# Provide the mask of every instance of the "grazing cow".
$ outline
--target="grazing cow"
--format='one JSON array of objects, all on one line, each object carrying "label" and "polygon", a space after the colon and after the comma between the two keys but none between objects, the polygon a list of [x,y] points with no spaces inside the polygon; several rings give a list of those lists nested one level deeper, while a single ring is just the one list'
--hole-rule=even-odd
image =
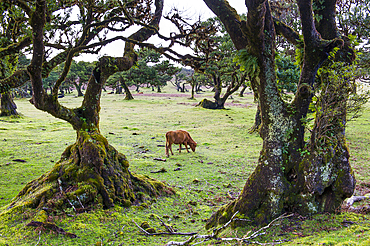
[{"label": "grazing cow", "polygon": [[197,143],[193,140],[188,132],[183,130],[176,130],[174,131],[170,131],[166,133],[166,156],[169,157],[169,150],[170,150],[172,155],[173,155],[172,148],[172,144],[179,144],[179,151],[181,154],[181,144],[184,144],[187,151],[189,154],[189,151],[187,146],[188,144],[194,153],[197,145]]}]

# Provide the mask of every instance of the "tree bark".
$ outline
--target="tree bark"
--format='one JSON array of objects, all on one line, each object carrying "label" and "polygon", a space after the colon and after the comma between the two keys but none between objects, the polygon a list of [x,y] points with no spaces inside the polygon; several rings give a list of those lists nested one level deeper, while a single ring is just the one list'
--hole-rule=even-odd
[{"label": "tree bark", "polygon": [[13,100],[13,99],[12,95],[10,91],[6,92],[1,94],[1,105],[0,116],[15,116],[19,115],[17,111],[17,107]]},{"label": "tree bark", "polygon": [[[224,25],[239,25],[240,29],[230,27],[225,29],[235,32],[231,37],[237,49],[247,48],[248,52],[258,59],[259,75],[251,80],[252,85],[258,97],[262,123],[260,133],[263,140],[263,144],[257,167],[247,181],[242,192],[237,199],[219,209],[209,220],[206,226],[208,228],[227,222],[236,211],[258,224],[264,224],[285,212],[295,212],[305,215],[323,212],[333,212],[340,206],[342,201],[353,193],[355,185],[355,180],[348,160],[349,156],[345,141],[343,128],[334,130],[336,137],[330,148],[325,148],[325,144],[309,146],[304,140],[305,126],[301,120],[307,118],[308,108],[312,100],[316,73],[327,57],[328,53],[335,47],[342,45],[342,41],[336,38],[329,40],[323,40],[315,28],[311,0],[297,0],[301,16],[304,41],[296,41],[297,36],[292,32],[289,39],[298,45],[303,45],[305,51],[298,90],[292,103],[287,103],[282,100],[277,87],[274,61],[276,25],[271,15],[268,0],[247,0],[245,4],[248,8],[247,21],[231,23],[238,19],[230,7],[222,8],[223,4],[216,4],[216,0],[204,0],[216,15],[223,15],[222,21]],[[289,30],[280,26],[279,33],[285,35]],[[331,92],[341,96],[340,91],[331,88]],[[246,37],[244,43],[237,37]],[[320,147],[324,147],[324,151],[318,151]],[[338,121],[344,121],[342,116]]]}]

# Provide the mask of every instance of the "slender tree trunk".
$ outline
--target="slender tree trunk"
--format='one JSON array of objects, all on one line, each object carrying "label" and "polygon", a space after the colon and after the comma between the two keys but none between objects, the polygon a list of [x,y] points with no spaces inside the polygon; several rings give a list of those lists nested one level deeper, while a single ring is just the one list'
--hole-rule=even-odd
[{"label": "slender tree trunk", "polygon": [[83,92],[82,91],[82,81],[81,83],[79,76],[74,82],[73,80],[73,84],[74,84],[76,89],[78,93],[78,97],[80,97],[84,96]]},{"label": "slender tree trunk", "polygon": [[19,115],[17,111],[17,107],[13,100],[13,98],[10,90],[9,92],[2,93],[1,96],[1,105],[0,116],[9,116],[13,115],[15,116]]},{"label": "slender tree trunk", "polygon": [[242,97],[244,96],[244,93],[247,87],[244,83],[242,86],[241,92],[240,90],[239,96]]},{"label": "slender tree trunk", "polygon": [[192,76],[191,83],[191,95],[190,99],[195,99],[195,95],[194,97],[195,92],[196,82],[194,78]]},{"label": "slender tree trunk", "polygon": [[127,85],[122,77],[120,77],[120,81],[122,86],[124,89],[126,96],[125,95],[125,100],[133,100],[134,98],[131,93]]}]

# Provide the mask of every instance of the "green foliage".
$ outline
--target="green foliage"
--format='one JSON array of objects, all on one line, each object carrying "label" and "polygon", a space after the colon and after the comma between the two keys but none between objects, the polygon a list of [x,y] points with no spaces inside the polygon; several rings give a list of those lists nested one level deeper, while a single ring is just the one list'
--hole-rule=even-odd
[{"label": "green foliage", "polygon": [[297,89],[297,85],[299,81],[300,75],[300,68],[292,61],[290,57],[283,54],[283,53],[279,53],[276,55],[275,62],[276,66],[277,84],[280,91],[287,92],[295,93]]},{"label": "green foliage", "polygon": [[137,51],[139,58],[135,65],[127,71],[120,72],[113,75],[107,80],[107,85],[112,85],[115,89],[119,84],[119,78],[121,77],[125,82],[128,86],[135,85],[138,87],[145,85],[150,85],[159,88],[167,85],[167,82],[171,80],[175,74],[179,72],[181,69],[176,67],[167,60],[160,61],[162,55],[150,49],[144,48]]},{"label": "green foliage", "polygon": [[257,57],[253,56],[248,50],[249,49],[240,49],[233,60],[237,65],[241,65],[240,66],[241,71],[245,71],[248,75],[249,77],[253,79],[257,78],[260,72],[260,67],[259,69],[258,61]]},{"label": "green foliage", "polygon": [[[73,60],[70,67],[68,74],[65,80],[62,84],[61,89],[66,88],[74,86],[80,86],[85,83],[87,83],[92,73],[92,71],[95,65],[95,62],[89,62],[81,61],[77,62]],[[43,79],[43,84],[44,88],[52,88],[62,73],[64,68],[64,63],[62,63],[54,68],[50,73],[48,77]],[[77,84],[76,80],[80,82]]]}]

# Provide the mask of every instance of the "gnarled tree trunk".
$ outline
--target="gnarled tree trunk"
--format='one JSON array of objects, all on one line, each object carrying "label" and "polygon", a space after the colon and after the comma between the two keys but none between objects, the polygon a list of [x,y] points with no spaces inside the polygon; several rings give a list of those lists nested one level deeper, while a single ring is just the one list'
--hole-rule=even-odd
[{"label": "gnarled tree trunk", "polygon": [[[248,8],[247,21],[241,21],[234,10],[224,1],[204,0],[216,15],[221,19],[229,33],[237,49],[247,48],[248,52],[258,60],[259,75],[252,79],[252,87],[258,95],[262,123],[260,133],[263,140],[263,144],[257,167],[247,181],[242,192],[237,199],[219,209],[210,219],[207,224],[207,228],[227,222],[236,211],[258,224],[263,224],[286,212],[295,212],[306,215],[324,212],[334,212],[341,204],[344,199],[352,195],[355,187],[355,179],[349,163],[349,157],[348,150],[345,144],[344,124],[337,124],[345,119],[345,113],[328,124],[330,133],[333,138],[309,143],[305,142],[305,126],[302,119],[307,117],[309,105],[312,101],[315,77],[319,68],[327,58],[328,54],[334,47],[343,45],[342,41],[332,37],[330,41],[323,40],[315,28],[312,9],[312,2],[308,0],[298,0],[297,3],[300,10],[304,40],[300,40],[298,33],[291,31],[288,36],[286,26],[279,26],[279,22],[274,22],[270,12],[269,2],[265,0],[247,0],[246,4]],[[300,80],[295,98],[291,103],[284,102],[278,91],[276,80],[274,57],[276,32],[283,35],[294,44],[301,43],[305,50]],[[332,87],[329,92],[345,99],[348,94]],[[329,110],[316,117],[328,117]],[[236,24],[235,20],[239,20],[240,24]],[[335,1],[330,3],[335,5]]]},{"label": "gnarled tree trunk", "polygon": [[[68,147],[51,171],[27,184],[11,203],[9,208],[14,208],[22,206],[37,208],[63,209],[67,207],[73,207],[76,211],[89,209],[101,205],[107,209],[117,204],[126,206],[161,195],[173,194],[173,190],[162,183],[149,178],[131,173],[126,157],[115,150],[100,133],[99,126],[100,101],[102,89],[107,79],[116,72],[130,69],[136,61],[137,57],[134,51],[134,44],[126,42],[124,56],[116,58],[110,57],[102,57],[96,66],[88,84],[81,107],[70,109],[58,103],[58,91],[61,84],[65,79],[74,54],[78,49],[71,50],[67,56],[63,73],[54,86],[51,94],[47,94],[44,89],[42,83],[44,55],[44,46],[43,33],[46,20],[46,2],[42,0],[36,0],[35,9],[30,20],[33,38],[33,56],[30,64],[27,69],[29,73],[17,77],[24,82],[29,76],[34,93],[31,101],[35,107],[70,123],[76,132],[77,136],[76,143]],[[156,11],[151,22],[154,29],[142,28],[128,38],[140,42],[147,39],[155,32],[162,14],[163,2],[159,0],[155,1]],[[9,86],[15,86],[20,81],[15,81],[14,76]]]}]

